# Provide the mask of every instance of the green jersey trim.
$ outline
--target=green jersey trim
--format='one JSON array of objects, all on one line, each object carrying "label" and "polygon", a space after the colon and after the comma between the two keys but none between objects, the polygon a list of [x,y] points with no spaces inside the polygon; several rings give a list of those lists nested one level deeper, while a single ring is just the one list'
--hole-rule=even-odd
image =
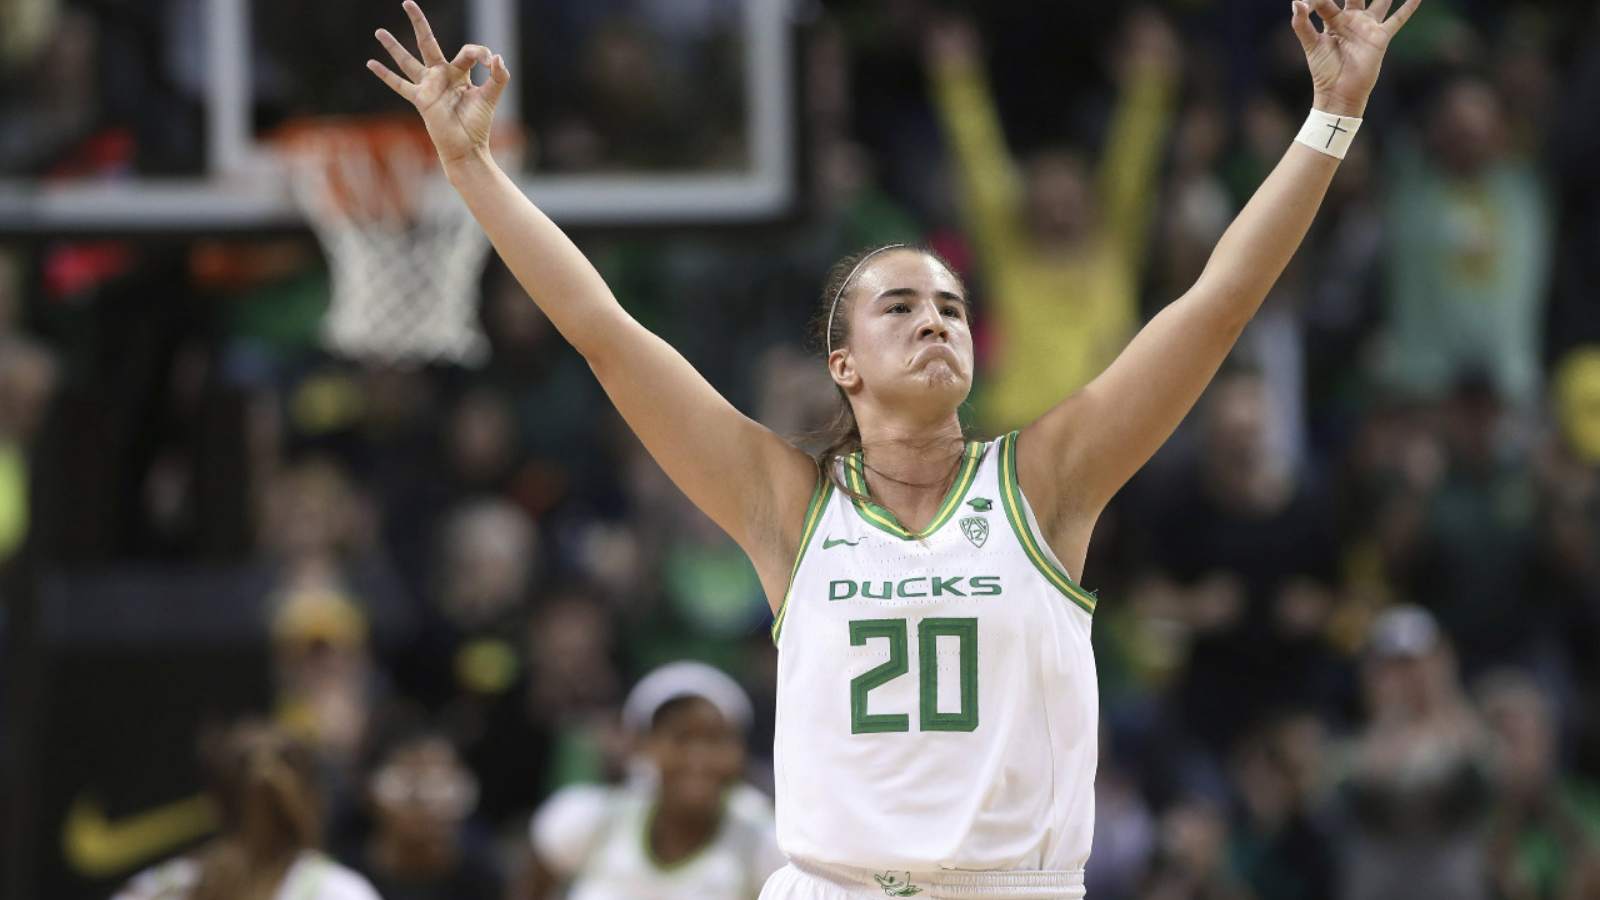
[{"label": "green jersey trim", "polygon": [[1092,615],[1098,602],[1095,595],[1081,587],[1056,565],[1042,549],[1042,543],[1033,532],[1023,512],[1022,496],[1016,472],[1015,452],[1019,432],[1013,431],[1000,438],[1000,480],[1002,499],[1007,519],[1029,559],[1048,582],[1079,607]]},{"label": "green jersey trim", "polygon": [[[905,540],[921,540],[930,536],[954,516],[963,498],[973,484],[984,450],[984,443],[969,440],[964,453],[960,470],[932,521],[921,532],[913,532],[903,526],[892,513],[880,505],[853,497],[852,504],[866,522],[893,536]],[[865,497],[871,495],[863,473],[862,454],[859,450],[845,458],[845,474],[847,486],[856,494]]]},{"label": "green jersey trim", "polygon": [[819,470],[818,483],[813,492],[803,523],[801,538],[782,602],[771,629],[772,641],[777,644],[790,602],[794,579],[797,574],[806,551],[817,529],[834,489],[832,480]]}]

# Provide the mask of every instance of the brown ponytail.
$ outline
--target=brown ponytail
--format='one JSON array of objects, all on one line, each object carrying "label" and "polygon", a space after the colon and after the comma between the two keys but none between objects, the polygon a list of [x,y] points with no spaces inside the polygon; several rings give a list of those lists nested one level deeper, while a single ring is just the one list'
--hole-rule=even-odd
[{"label": "brown ponytail", "polygon": [[201,874],[192,900],[269,900],[277,893],[282,881],[300,853],[321,843],[320,805],[314,787],[314,766],[308,750],[262,723],[245,722],[208,742],[201,750],[222,815],[224,832],[201,854]]},{"label": "brown ponytail", "polygon": [[[837,349],[848,345],[850,336],[849,324],[851,304],[850,288],[859,280],[860,271],[870,258],[890,250],[903,249],[928,256],[938,261],[960,283],[961,279],[949,262],[931,248],[921,244],[889,243],[864,247],[840,259],[828,270],[819,300],[807,329],[808,342],[815,352],[829,355],[829,348]],[[842,493],[865,501],[870,499],[850,490],[838,474],[834,461],[862,449],[861,437],[853,408],[843,390],[836,385],[838,403],[831,420],[820,429],[807,435],[805,444],[817,448],[811,455],[817,466]]]}]

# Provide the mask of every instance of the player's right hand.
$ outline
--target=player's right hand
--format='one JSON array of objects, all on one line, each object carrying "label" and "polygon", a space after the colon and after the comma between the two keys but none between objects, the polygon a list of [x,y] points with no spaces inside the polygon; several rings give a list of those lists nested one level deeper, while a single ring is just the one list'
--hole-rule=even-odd
[{"label": "player's right hand", "polygon": [[[412,0],[404,0],[403,6],[412,23],[421,57],[420,62],[387,30],[379,29],[375,36],[390,53],[404,78],[376,60],[368,60],[366,67],[419,111],[442,163],[448,165],[488,151],[494,107],[511,77],[501,57],[481,45],[464,44],[453,60],[447,60],[419,6]],[[476,63],[490,68],[490,78],[481,85],[473,85],[469,74]]]}]

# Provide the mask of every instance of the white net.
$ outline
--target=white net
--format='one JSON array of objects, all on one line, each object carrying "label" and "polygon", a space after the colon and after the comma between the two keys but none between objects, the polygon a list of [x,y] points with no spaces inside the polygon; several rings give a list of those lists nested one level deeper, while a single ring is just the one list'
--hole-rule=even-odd
[{"label": "white net", "polygon": [[289,144],[287,171],[293,195],[325,250],[331,270],[332,302],[321,329],[328,350],[346,357],[396,364],[447,362],[476,367],[487,359],[488,346],[478,322],[479,279],[489,244],[479,225],[439,171],[432,149],[407,131],[341,126],[308,129]]}]

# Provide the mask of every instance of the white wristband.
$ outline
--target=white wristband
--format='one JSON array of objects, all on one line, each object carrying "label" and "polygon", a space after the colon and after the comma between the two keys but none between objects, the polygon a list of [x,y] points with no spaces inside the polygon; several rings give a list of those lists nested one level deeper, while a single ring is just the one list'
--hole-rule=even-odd
[{"label": "white wristband", "polygon": [[1320,152],[1343,160],[1362,122],[1361,117],[1339,116],[1318,110],[1312,109],[1295,140]]}]

